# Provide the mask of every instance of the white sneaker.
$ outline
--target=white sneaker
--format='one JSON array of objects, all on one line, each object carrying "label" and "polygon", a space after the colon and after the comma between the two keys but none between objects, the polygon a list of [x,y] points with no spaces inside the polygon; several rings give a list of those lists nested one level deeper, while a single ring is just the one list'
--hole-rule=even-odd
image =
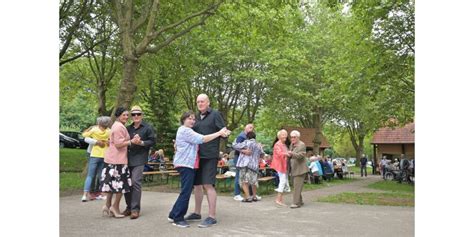
[{"label": "white sneaker", "polygon": [[236,197],[235,195],[233,199],[237,201],[242,201],[243,199],[244,198],[240,195],[236,195]]},{"label": "white sneaker", "polygon": [[259,197],[261,196],[256,195],[257,200],[260,201],[262,198],[263,197]]},{"label": "white sneaker", "polygon": [[83,195],[81,199],[82,202],[87,202],[87,196],[85,195]]},{"label": "white sneaker", "polygon": [[290,193],[291,192],[291,188],[286,188],[288,189],[284,189],[284,192]]}]

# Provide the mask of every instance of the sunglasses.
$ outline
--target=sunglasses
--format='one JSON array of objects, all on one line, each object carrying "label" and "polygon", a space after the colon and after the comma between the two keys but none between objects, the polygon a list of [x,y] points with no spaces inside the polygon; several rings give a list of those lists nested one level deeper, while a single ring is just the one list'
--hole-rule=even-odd
[{"label": "sunglasses", "polygon": [[143,114],[141,113],[133,113],[130,115],[135,116],[141,116]]}]

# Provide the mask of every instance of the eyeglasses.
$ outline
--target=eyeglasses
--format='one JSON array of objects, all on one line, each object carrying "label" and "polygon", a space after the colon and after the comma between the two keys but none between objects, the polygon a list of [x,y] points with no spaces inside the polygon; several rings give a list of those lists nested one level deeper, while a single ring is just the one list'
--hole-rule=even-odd
[{"label": "eyeglasses", "polygon": [[141,113],[133,113],[130,115],[135,116],[141,116],[143,114]]},{"label": "eyeglasses", "polygon": [[295,136],[290,136],[290,138],[298,138]]}]

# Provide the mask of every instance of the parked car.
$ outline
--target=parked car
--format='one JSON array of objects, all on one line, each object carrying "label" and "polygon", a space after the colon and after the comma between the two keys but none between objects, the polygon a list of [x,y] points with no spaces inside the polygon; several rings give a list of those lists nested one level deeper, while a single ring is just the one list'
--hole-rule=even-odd
[{"label": "parked car", "polygon": [[80,132],[70,131],[59,131],[63,134],[69,137],[79,141],[81,150],[82,149],[87,149],[87,148],[89,144],[85,142],[84,138]]},{"label": "parked car", "polygon": [[59,144],[60,148],[79,148],[81,145],[79,141],[73,138],[67,136],[61,133],[59,133]]}]

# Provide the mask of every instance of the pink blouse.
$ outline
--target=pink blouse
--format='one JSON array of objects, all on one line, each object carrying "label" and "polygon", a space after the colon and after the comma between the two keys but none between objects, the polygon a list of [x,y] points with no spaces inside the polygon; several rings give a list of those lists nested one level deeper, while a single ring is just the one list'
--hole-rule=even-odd
[{"label": "pink blouse", "polygon": [[109,147],[105,154],[105,158],[104,162],[108,164],[128,164],[127,151],[128,147],[126,146],[120,148],[116,148],[115,144],[120,144],[131,139],[126,128],[121,122],[115,121],[111,129],[110,139],[109,143]]},{"label": "pink blouse", "polygon": [[283,173],[287,173],[287,162],[285,158],[286,156],[287,148],[285,144],[281,143],[281,141],[279,141],[275,143],[273,150],[273,159],[271,163],[271,168],[272,168],[278,172]]}]

